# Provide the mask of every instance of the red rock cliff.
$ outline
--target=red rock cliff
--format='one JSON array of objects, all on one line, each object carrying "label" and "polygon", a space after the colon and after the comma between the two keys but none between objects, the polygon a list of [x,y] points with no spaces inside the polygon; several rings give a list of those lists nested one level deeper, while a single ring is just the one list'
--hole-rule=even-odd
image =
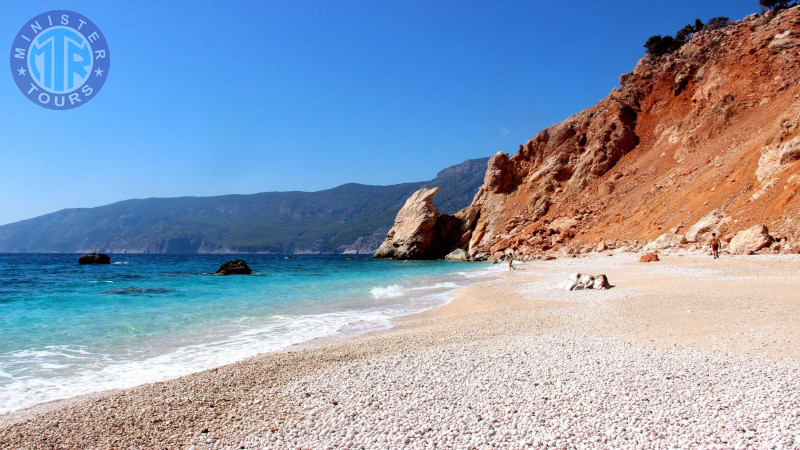
[{"label": "red rock cliff", "polygon": [[724,28],[699,32],[675,53],[656,58],[645,56],[630,73],[621,76],[621,85],[596,105],[540,132],[522,146],[512,158],[500,152],[490,160],[484,183],[470,206],[456,214],[463,223],[460,245],[475,259],[489,258],[511,250],[520,258],[559,250],[567,252],[626,245],[635,248],[666,232],[683,234],[704,217],[727,217],[718,227],[724,238],[757,224],[766,224],[773,235],[799,238],[796,218],[800,209],[800,72],[800,6],[776,14],[772,11],[761,17],[751,17]]}]

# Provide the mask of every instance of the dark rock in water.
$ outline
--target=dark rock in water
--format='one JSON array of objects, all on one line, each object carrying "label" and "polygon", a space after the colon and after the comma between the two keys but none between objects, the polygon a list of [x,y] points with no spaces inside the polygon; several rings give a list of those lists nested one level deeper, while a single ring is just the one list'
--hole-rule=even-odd
[{"label": "dark rock in water", "polygon": [[243,260],[237,259],[238,260],[229,261],[221,265],[215,274],[226,275],[234,275],[239,274],[250,275],[252,272],[248,265]]},{"label": "dark rock in water", "polygon": [[105,254],[97,253],[92,253],[90,254],[86,254],[79,257],[78,263],[82,265],[93,264],[110,264],[111,260],[109,256]]},{"label": "dark rock in water", "polygon": [[154,294],[164,294],[174,292],[176,291],[174,289],[162,288],[152,288],[130,287],[123,288],[117,289],[112,289],[104,291],[101,291],[101,293],[109,294],[130,295],[134,295],[151,296]]}]

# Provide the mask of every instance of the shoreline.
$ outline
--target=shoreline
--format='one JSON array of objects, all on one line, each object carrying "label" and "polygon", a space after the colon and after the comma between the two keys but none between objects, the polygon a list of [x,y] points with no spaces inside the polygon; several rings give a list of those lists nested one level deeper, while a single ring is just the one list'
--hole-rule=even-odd
[{"label": "shoreline", "polygon": [[[75,405],[87,400],[101,398],[115,393],[149,384],[173,381],[194,374],[245,361],[251,358],[279,353],[319,347],[345,341],[369,334],[390,330],[395,327],[395,320],[405,316],[418,314],[444,305],[455,299],[454,293],[463,287],[499,277],[501,272],[491,266],[477,268],[473,266],[467,272],[455,269],[443,276],[446,281],[441,281],[442,275],[431,276],[430,281],[414,288],[402,289],[398,284],[377,286],[373,289],[383,290],[397,287],[402,295],[397,295],[415,303],[421,299],[428,301],[435,298],[444,300],[432,305],[417,305],[417,310],[410,312],[403,312],[378,320],[354,319],[328,334],[292,343],[274,350],[253,354],[232,362],[227,362],[158,380],[149,381],[132,386],[107,388],[63,398],[47,400],[9,412],[0,413],[0,429],[36,416]],[[443,283],[455,286],[442,292],[424,293],[440,289]],[[422,290],[423,294],[412,295],[415,290]],[[456,284],[467,283],[456,287]]]},{"label": "shoreline", "polygon": [[[796,373],[800,359],[800,298],[790,287],[800,279],[800,258],[789,256],[726,257],[715,261],[704,255],[664,255],[661,263],[640,264],[636,254],[623,254],[527,263],[495,280],[477,283],[455,291],[455,298],[447,304],[392,320],[393,327],[338,341],[311,342],[168,381],[56,402],[67,402],[42,411],[24,410],[11,414],[29,413],[12,425],[0,421],[0,441],[37,446],[25,437],[40,433],[49,438],[46,447],[56,442],[67,445],[79,437],[97,445],[184,445],[199,444],[285,447],[288,443],[331,445],[347,443],[318,434],[304,441],[288,432],[308,426],[308,402],[315,400],[318,394],[297,398],[297,383],[321,377],[343,384],[346,380],[328,376],[331,372],[382,363],[389,359],[404,363],[427,359],[432,352],[463,352],[474,347],[477,355],[486,347],[501,347],[527,341],[560,345],[559,338],[575,341],[582,345],[620,347],[623,353],[646,351],[660,356],[676,354],[689,359],[697,357],[747,362],[752,361]],[[560,292],[552,288],[554,282],[575,271],[607,274],[614,288],[607,291]],[[114,418],[136,424],[114,431],[103,424],[110,410]],[[381,394],[368,386],[363,392],[353,392],[350,401]],[[337,416],[335,404],[321,404],[316,407],[329,418]],[[52,433],[52,423],[69,424],[69,433]],[[381,441],[380,434],[372,445],[393,445],[395,441]],[[671,434],[666,442],[676,442]],[[362,382],[375,383],[374,377]]]}]

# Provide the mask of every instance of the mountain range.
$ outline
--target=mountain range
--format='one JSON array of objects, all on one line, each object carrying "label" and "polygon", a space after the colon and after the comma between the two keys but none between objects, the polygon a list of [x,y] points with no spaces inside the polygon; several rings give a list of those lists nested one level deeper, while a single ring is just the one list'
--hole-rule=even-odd
[{"label": "mountain range", "polygon": [[77,253],[81,252],[183,254],[206,253],[371,253],[380,244],[405,200],[415,191],[423,187],[441,187],[436,205],[443,211],[454,212],[468,205],[482,183],[488,158],[469,160],[441,171],[433,180],[384,186],[377,186],[352,183],[317,192],[267,192],[248,195],[228,195],[209,197],[152,198],[127,200],[99,207],[66,209],[27,220],[0,226],[0,253]]}]

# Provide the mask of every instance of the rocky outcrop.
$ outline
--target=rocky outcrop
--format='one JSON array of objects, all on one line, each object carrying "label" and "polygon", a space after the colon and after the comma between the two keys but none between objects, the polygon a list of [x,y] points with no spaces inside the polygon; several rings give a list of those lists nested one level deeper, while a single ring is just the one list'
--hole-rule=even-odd
[{"label": "rocky outcrop", "polygon": [[542,131],[521,146],[513,156],[499,152],[489,160],[484,183],[469,206],[455,215],[461,222],[458,244],[473,259],[495,259],[513,251],[516,257],[524,260],[549,255],[572,255],[596,248],[601,241],[607,249],[637,251],[647,241],[651,250],[685,245],[687,236],[693,242],[707,241],[709,231],[725,237],[760,223],[786,232],[786,217],[795,216],[800,209],[800,57],[791,40],[800,36],[800,7],[793,7],[716,29],[697,32],[678,51],[657,58],[645,55],[631,72],[621,76],[620,85],[596,105]]},{"label": "rocky outcrop", "polygon": [[762,224],[754,226],[746,230],[738,232],[731,240],[728,247],[728,251],[733,254],[750,254],[767,247],[771,244],[772,240],[766,226]]},{"label": "rocky outcrop", "polygon": [[244,260],[238,259],[223,263],[220,267],[216,272],[216,274],[221,275],[250,275],[252,272],[250,268]]},{"label": "rocky outcrop", "polygon": [[91,254],[86,254],[79,257],[78,263],[82,265],[97,265],[110,264],[111,260],[109,256],[105,254],[99,253],[89,253]]},{"label": "rocky outcrop", "polygon": [[393,226],[387,234],[385,240],[374,254],[374,258],[405,259],[441,259],[457,246],[464,220],[445,214],[440,214],[438,210],[433,203],[433,198],[440,189],[436,187],[419,189],[405,203],[397,215]]},{"label": "rocky outcrop", "polygon": [[439,190],[438,188],[424,188],[415,192],[405,203],[397,215],[393,226],[387,234],[385,240],[373,255],[377,258],[412,259],[422,259],[433,243],[435,227],[440,214],[438,210],[433,203],[433,198]]}]

